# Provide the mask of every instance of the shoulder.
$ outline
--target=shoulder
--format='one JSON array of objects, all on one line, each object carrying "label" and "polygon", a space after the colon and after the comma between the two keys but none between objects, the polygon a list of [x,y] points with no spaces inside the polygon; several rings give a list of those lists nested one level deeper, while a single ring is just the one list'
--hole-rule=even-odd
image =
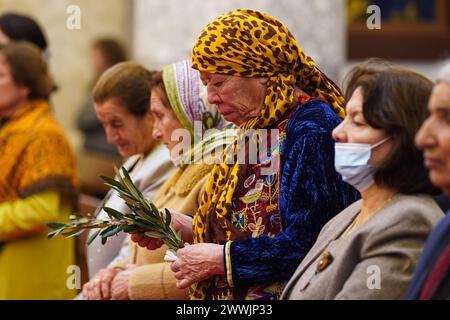
[{"label": "shoulder", "polygon": [[144,158],[141,155],[133,156],[123,165],[126,167],[131,167],[136,166],[136,169],[132,171],[132,176],[138,185],[139,183],[141,189],[159,187],[162,183],[168,179],[175,169],[171,160],[170,159],[168,151],[164,146],[158,145],[151,153]]},{"label": "shoulder", "polygon": [[424,241],[434,227],[443,216],[443,212],[431,197],[424,195],[398,195],[393,199],[391,203],[387,205],[370,219],[361,229],[361,233],[366,233],[375,242],[399,241],[403,239],[410,239],[410,241],[416,241],[413,239],[420,239]]},{"label": "shoulder", "polygon": [[404,195],[402,194],[395,197],[391,203],[387,205],[385,209],[378,215],[379,225],[383,225],[388,228],[393,227],[397,225],[407,227],[413,226],[420,222],[425,223],[431,227],[435,225],[443,216],[443,212],[442,211],[432,197],[425,195]]},{"label": "shoulder", "polygon": [[192,191],[202,189],[203,185],[208,181],[210,174],[214,166],[209,164],[203,163],[195,163],[187,166],[183,171],[179,177],[176,183],[176,193],[181,196],[186,196]]},{"label": "shoulder", "polygon": [[342,121],[334,112],[328,104],[318,99],[313,99],[303,104],[299,105],[290,118],[287,127],[287,134],[292,133],[290,134],[313,133],[329,133]]}]

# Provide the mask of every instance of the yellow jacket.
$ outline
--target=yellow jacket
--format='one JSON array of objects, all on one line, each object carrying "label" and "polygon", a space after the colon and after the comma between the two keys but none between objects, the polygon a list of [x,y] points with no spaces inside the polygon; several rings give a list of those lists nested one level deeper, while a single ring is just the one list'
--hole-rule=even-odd
[{"label": "yellow jacket", "polygon": [[66,272],[75,261],[73,240],[59,238],[48,240],[46,222],[67,220],[74,207],[78,182],[75,160],[66,136],[53,115],[46,100],[32,100],[26,102],[16,111],[14,115],[0,126],[0,299],[63,299],[72,298],[77,290],[67,288],[66,281],[73,279]]},{"label": "yellow jacket", "polygon": [[48,191],[19,200],[0,204],[0,300],[30,299],[72,299],[77,291],[72,288],[73,282],[69,281],[69,287],[66,286],[70,276],[67,272],[69,266],[74,265],[74,246],[73,239],[67,239],[60,237],[48,240],[46,234],[45,222],[66,220],[71,211],[72,206],[56,192]]}]

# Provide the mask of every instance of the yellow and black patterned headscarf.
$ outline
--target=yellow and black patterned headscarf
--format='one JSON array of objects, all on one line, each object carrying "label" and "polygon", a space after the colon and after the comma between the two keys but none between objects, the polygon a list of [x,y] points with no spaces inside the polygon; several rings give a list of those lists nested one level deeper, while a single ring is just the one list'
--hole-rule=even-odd
[{"label": "yellow and black patterned headscarf", "polygon": [[[286,27],[278,20],[268,15],[252,10],[239,9],[226,14],[209,23],[200,35],[193,50],[193,68],[207,73],[247,77],[268,77],[267,91],[261,116],[250,119],[240,127],[244,130],[270,128],[284,117],[287,111],[294,106],[294,89],[296,85],[309,95],[326,101],[339,117],[345,117],[344,104],[345,102],[339,88],[316,67],[314,61],[302,51],[301,47]],[[226,240],[234,240],[227,222],[234,192],[238,183],[239,164],[230,165],[225,163],[214,167],[212,177],[207,185],[199,211],[194,220],[194,243],[207,242],[213,240],[208,234],[210,230],[208,223],[212,220],[220,225]],[[196,285],[191,297],[193,299],[204,299],[211,281],[205,281]],[[234,153],[238,152],[236,147]]]}]

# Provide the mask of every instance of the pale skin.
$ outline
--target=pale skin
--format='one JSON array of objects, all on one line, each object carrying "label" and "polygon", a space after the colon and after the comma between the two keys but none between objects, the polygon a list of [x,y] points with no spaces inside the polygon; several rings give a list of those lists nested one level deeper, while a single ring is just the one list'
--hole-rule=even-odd
[{"label": "pale skin", "polygon": [[446,194],[450,194],[450,84],[445,81],[440,81],[434,87],[429,101],[428,108],[430,112],[429,116],[423,124],[416,136],[416,146],[420,149],[424,151],[424,164],[429,169],[429,173],[432,183],[443,190]]},{"label": "pale skin", "polygon": [[3,44],[4,45],[10,42],[10,40],[8,36],[0,29],[0,44]]},{"label": "pale skin", "polygon": [[[149,110],[143,117],[137,117],[132,114],[117,100],[112,98],[102,103],[95,103],[95,111],[105,130],[108,142],[117,146],[120,154],[124,157],[129,157],[136,154],[148,155],[157,141],[152,136],[154,120]],[[128,282],[130,271],[135,267],[131,265],[124,270],[113,268],[106,268],[101,270],[88,282],[83,287],[83,296],[89,300],[107,300],[111,299],[120,300],[128,300]]]},{"label": "pale skin", "polygon": [[168,148],[172,158],[176,158],[180,154],[177,154],[177,147],[180,142],[171,138],[174,131],[178,129],[184,129],[177,117],[175,113],[170,106],[165,105],[164,101],[162,98],[163,94],[157,86],[151,90],[151,112],[153,116],[154,120],[153,134],[153,139],[160,141]]},{"label": "pale skin", "polygon": [[[204,85],[207,86],[209,103],[217,105],[219,111],[225,119],[239,126],[252,118],[260,115],[264,104],[264,100],[266,93],[266,88],[267,78],[250,78],[238,77],[201,72],[201,79]],[[211,243],[201,243],[190,245],[177,251],[177,255],[178,259],[172,263],[171,268],[177,280],[177,288],[184,289],[190,286],[194,283],[204,280],[216,275],[224,275],[223,254],[223,245]],[[184,238],[184,242],[191,243],[193,238],[192,231],[192,219],[187,216],[174,213],[172,223],[175,230],[182,230]],[[131,239],[142,247],[152,250],[160,247],[163,243],[158,239],[153,239],[134,234]],[[296,87],[295,98],[300,95],[301,90]]]},{"label": "pale skin", "polygon": [[[354,143],[369,144],[373,145],[382,140],[388,137],[385,131],[381,129],[376,129],[370,126],[363,117],[363,89],[359,86],[354,92],[347,104],[346,109],[347,116],[341,124],[335,128],[332,134],[336,142],[347,143]],[[365,191],[361,193],[362,204],[361,211],[351,229],[347,231],[350,232],[355,229],[369,219],[381,209],[398,191],[394,189],[374,183],[374,184]],[[378,147],[372,149],[372,155],[368,163],[376,166],[389,153],[392,143],[389,139]]]},{"label": "pale skin", "polygon": [[12,75],[10,67],[2,53],[0,55],[0,117],[9,117],[13,115],[27,100],[30,90],[26,87],[15,82]]}]

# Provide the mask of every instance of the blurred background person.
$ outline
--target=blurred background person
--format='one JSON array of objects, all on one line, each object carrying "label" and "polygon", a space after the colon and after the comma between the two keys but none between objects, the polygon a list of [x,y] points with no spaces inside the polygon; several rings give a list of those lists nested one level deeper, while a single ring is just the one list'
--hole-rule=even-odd
[{"label": "blurred background person", "polygon": [[[447,63],[441,70],[429,101],[429,107],[430,115],[422,126],[416,137],[416,145],[424,151],[425,165],[430,171],[430,177],[433,184],[441,188],[445,194],[450,195],[450,63]],[[423,300],[434,299],[450,299],[450,215],[447,210],[445,217],[433,231],[428,239],[416,269],[414,277],[409,290],[409,299],[419,299]]]},{"label": "blurred background person", "polygon": [[75,292],[67,287],[67,268],[74,263],[74,240],[61,238],[48,242],[46,223],[53,221],[65,221],[76,208],[78,181],[74,156],[65,134],[55,119],[49,106],[48,101],[52,93],[53,83],[42,55],[38,48],[31,44],[23,42],[0,45],[0,231],[0,299],[61,299],[72,298]]},{"label": "blurred background person", "polygon": [[[155,193],[170,176],[174,169],[166,147],[152,137],[154,121],[150,108],[152,73],[139,64],[131,62],[122,62],[107,70],[99,79],[93,90],[93,97],[95,104],[95,112],[106,133],[108,141],[111,145],[117,146],[121,156],[127,159],[123,166],[129,171],[130,175],[137,187],[147,198],[152,199]],[[110,238],[106,244],[102,245],[99,237],[87,248],[87,262],[90,278],[111,276],[121,270],[115,268],[104,270],[112,263],[129,255],[127,237],[126,233],[120,233],[115,237]],[[97,219],[109,219],[107,214],[102,208],[106,206],[125,213],[130,210],[114,190],[110,190],[96,212]]]},{"label": "blurred background person", "polygon": [[79,130],[81,130],[84,136],[84,149],[93,152],[110,154],[114,155],[118,155],[117,147],[113,144],[108,143],[104,129],[95,112],[94,105],[91,92],[101,75],[109,68],[119,63],[127,60],[127,55],[125,49],[117,40],[105,38],[95,40],[90,50],[90,63],[94,74],[92,82],[88,89],[85,101],[79,114],[77,123]]},{"label": "blurred background person", "polygon": [[28,16],[14,13],[5,13],[0,15],[0,44],[5,44],[11,41],[24,41],[31,42],[39,48],[47,61],[49,57],[48,45],[45,33],[38,23],[32,18]]}]

